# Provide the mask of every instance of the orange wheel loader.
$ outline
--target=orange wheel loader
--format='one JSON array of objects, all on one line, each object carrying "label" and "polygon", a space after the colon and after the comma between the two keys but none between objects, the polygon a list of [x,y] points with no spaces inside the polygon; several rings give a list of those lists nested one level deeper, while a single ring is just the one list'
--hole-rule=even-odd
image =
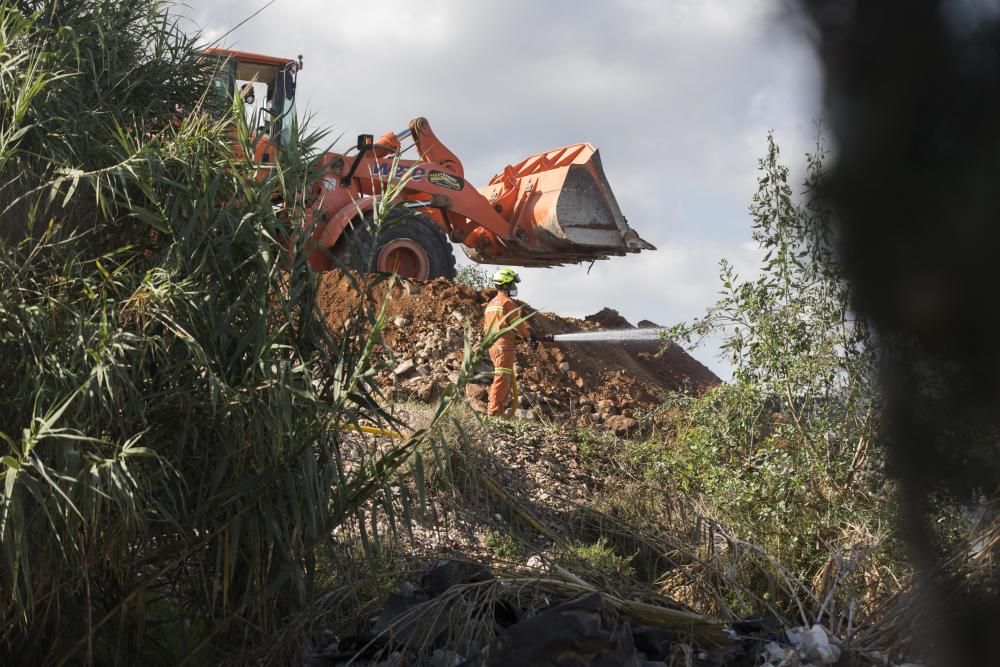
[{"label": "orange wheel loader", "polygon": [[[328,153],[319,160],[325,175],[315,183],[314,202],[305,217],[312,228],[309,263],[320,272],[360,251],[373,258],[374,270],[424,280],[439,276],[454,277],[456,267],[451,242],[458,243],[469,258],[479,263],[546,267],[594,260],[655,249],[628,226],[603,172],[598,151],[586,142],[544,152],[503,168],[485,187],[475,188],[466,181],[461,160],[440,141],[425,118],[415,118],[403,132],[389,132],[376,139],[371,135],[361,135],[356,146],[345,154]],[[257,131],[254,160],[263,171],[276,160],[294,122],[296,82],[303,61],[222,49],[205,51],[221,61],[213,87],[216,95],[243,95],[250,128]],[[373,207],[385,194],[388,179],[406,175],[402,187],[396,189],[393,218],[376,233],[368,223]],[[412,148],[417,159],[401,159]]]}]

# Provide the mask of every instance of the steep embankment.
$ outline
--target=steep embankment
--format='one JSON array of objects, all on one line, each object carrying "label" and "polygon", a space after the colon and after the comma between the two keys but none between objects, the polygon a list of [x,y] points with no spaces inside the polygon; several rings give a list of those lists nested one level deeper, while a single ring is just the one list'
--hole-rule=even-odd
[{"label": "steep embankment", "polygon": [[[687,389],[698,393],[721,381],[710,370],[674,344],[659,355],[661,344],[656,340],[626,342],[543,343],[534,348],[525,343],[518,344],[516,369],[521,391],[521,417],[544,416],[585,425],[601,425],[623,434],[635,426],[633,418],[660,403],[668,391]],[[446,383],[455,382],[461,358],[464,334],[467,328],[477,337],[481,328],[484,306],[493,294],[441,279],[423,283],[406,281],[393,287],[389,309],[389,323],[383,337],[395,360],[394,370],[381,373],[379,379],[385,388],[395,390],[400,397],[432,401]],[[529,310],[534,331],[543,334],[634,328],[615,311],[607,308],[582,320]],[[323,275],[319,290],[319,304],[332,328],[340,328],[358,306],[357,295],[344,274],[332,272]],[[482,409],[489,376],[467,387],[466,396],[474,408]],[[480,369],[488,373],[492,368],[485,362]]]}]

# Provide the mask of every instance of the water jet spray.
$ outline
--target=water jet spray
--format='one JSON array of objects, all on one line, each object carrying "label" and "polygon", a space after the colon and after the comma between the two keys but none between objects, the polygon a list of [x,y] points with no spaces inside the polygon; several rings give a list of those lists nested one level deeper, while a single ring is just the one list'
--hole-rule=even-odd
[{"label": "water jet spray", "polygon": [[558,334],[543,336],[536,336],[536,340],[562,343],[611,342],[623,342],[660,340],[665,336],[666,330],[661,328],[645,328],[639,329],[604,331],[596,331]]}]

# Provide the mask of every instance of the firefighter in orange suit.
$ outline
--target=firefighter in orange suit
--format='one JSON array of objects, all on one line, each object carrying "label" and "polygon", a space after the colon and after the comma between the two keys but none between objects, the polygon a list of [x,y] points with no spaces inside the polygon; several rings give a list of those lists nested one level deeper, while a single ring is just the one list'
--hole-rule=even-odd
[{"label": "firefighter in orange suit", "polygon": [[[511,330],[499,337],[490,348],[489,355],[495,367],[493,381],[488,393],[488,415],[504,415],[509,407],[515,352],[515,333],[532,341],[531,332],[526,323],[522,321]],[[497,295],[490,301],[485,310],[484,331],[487,335],[493,332],[501,331],[513,325],[518,318],[523,317],[522,306],[511,298],[517,294],[516,284],[520,282],[518,275],[511,269],[501,269],[493,276],[493,282],[498,291]]]}]

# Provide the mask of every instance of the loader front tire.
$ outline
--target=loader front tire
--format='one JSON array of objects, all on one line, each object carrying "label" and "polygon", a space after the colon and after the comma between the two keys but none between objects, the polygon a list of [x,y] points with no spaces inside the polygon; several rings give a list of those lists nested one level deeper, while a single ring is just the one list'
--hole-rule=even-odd
[{"label": "loader front tire", "polygon": [[456,274],[455,261],[451,243],[431,219],[419,213],[406,210],[396,210],[390,214],[375,239],[370,219],[366,218],[363,222],[346,231],[334,249],[334,257],[349,267],[384,273],[395,273],[401,277],[419,280],[430,280],[437,277],[454,278]]}]

